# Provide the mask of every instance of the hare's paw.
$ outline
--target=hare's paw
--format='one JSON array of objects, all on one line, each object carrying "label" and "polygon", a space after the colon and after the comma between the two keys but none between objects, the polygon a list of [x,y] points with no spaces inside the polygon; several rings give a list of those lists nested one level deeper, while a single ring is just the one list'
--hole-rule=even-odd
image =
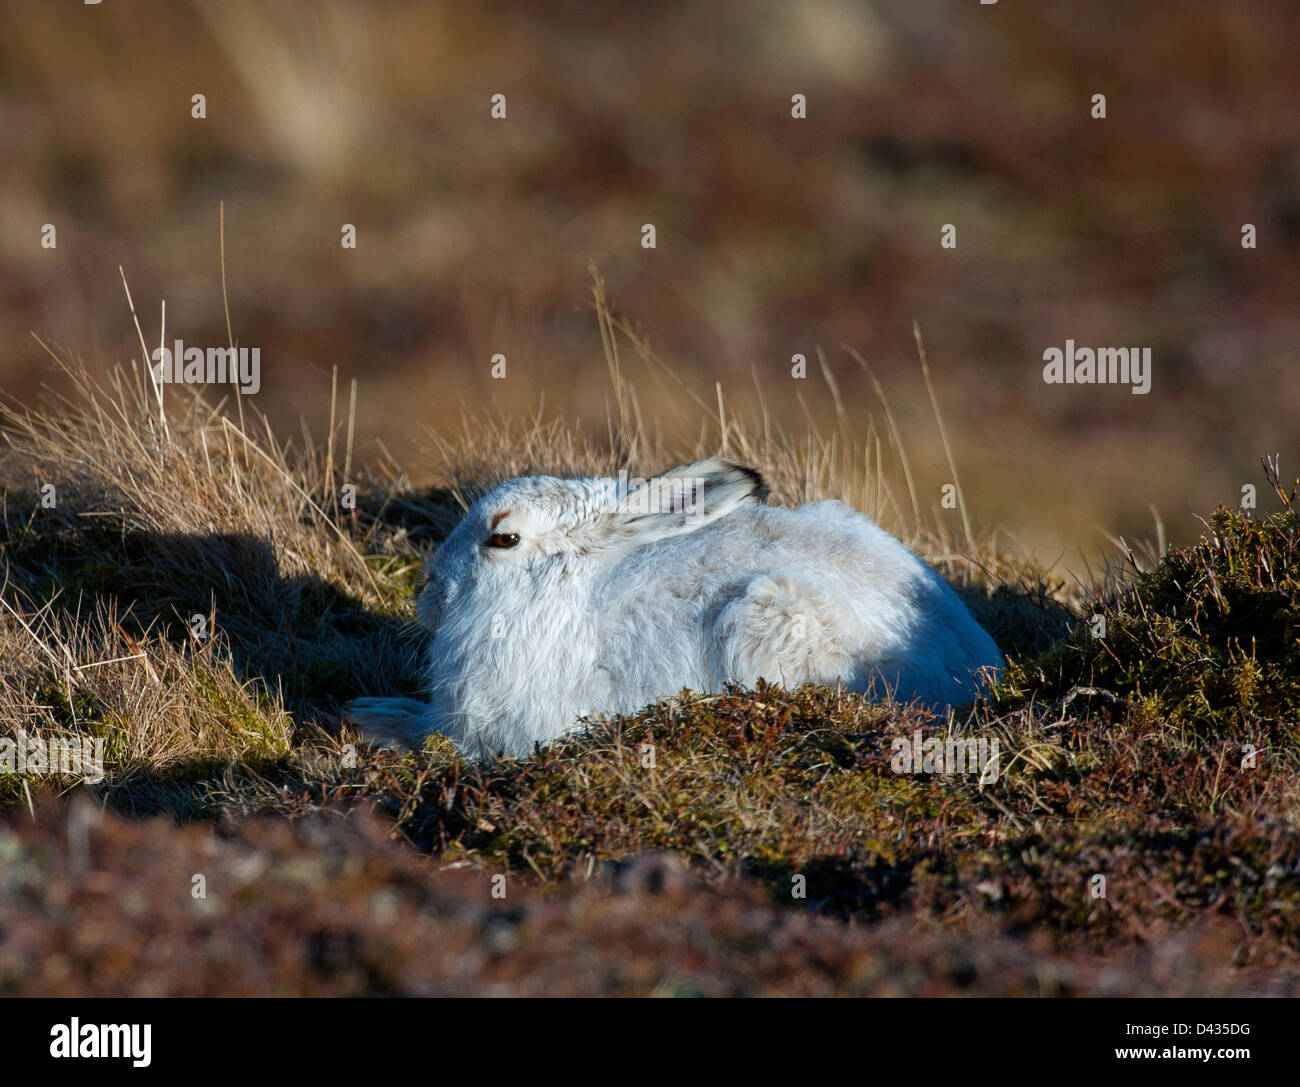
[{"label": "hare's paw", "polygon": [[358,729],[365,740],[373,746],[384,748],[419,748],[430,730],[429,723],[430,707],[425,703],[406,698],[366,697],[350,701],[343,709],[342,717],[344,722]]}]

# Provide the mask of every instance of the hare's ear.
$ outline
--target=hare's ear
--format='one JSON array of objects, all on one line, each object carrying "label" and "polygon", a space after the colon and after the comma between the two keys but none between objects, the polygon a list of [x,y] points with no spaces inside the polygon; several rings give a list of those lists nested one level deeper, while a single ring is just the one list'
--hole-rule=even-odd
[{"label": "hare's ear", "polygon": [[744,506],[761,504],[769,494],[766,483],[756,470],[716,457],[675,468],[651,479],[639,482],[620,497],[619,507],[614,519],[617,535],[637,546],[675,535],[694,531]]}]

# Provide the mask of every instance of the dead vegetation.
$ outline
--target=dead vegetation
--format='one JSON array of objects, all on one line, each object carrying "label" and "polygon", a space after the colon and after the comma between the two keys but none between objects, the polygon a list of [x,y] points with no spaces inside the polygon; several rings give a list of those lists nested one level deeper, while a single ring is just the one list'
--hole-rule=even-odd
[{"label": "dead vegetation", "polygon": [[[8,822],[0,913],[0,988],[13,992],[1110,992],[1279,991],[1297,978],[1300,865],[1296,832],[1300,663],[1295,514],[1216,513],[1203,541],[1081,585],[1014,558],[975,524],[967,541],[924,519],[884,397],[882,419],[793,437],[703,401],[698,447],[666,450],[639,416],[630,366],[669,381],[672,372],[606,303],[598,278],[595,301],[612,389],[607,442],[585,441],[561,420],[466,419],[464,433],[435,439],[442,479],[417,493],[390,459],[359,464],[339,409],[323,441],[281,442],[251,410],[153,386],[140,371],[116,371],[106,387],[60,355],[77,394],[34,411],[10,403],[4,417],[0,704],[3,735],[102,737],[107,777],[91,787],[69,777],[0,775]],[[630,719],[604,722],[527,759],[469,765],[442,741],[404,757],[357,750],[338,724],[341,703],[360,694],[420,694],[419,637],[409,619],[419,561],[481,485],[522,472],[650,471],[671,461],[719,451],[762,468],[781,503],[839,497],[877,516],[948,575],[1014,664],[995,696],[947,719],[822,688],[682,696]],[[920,735],[997,738],[1001,777],[894,773],[890,746]],[[109,812],[77,866],[59,843],[66,812],[52,793],[84,794]],[[376,830],[297,831],[283,823],[319,826],[322,811],[362,820],[378,811],[423,861],[379,848]],[[276,957],[210,974],[222,941],[276,942]],[[222,832],[120,822],[112,813],[217,824]],[[656,893],[614,893],[652,855]],[[146,930],[175,943],[173,960],[129,951]],[[215,903],[191,898],[189,879],[210,864]],[[21,967],[66,944],[79,950],[26,974]],[[506,876],[509,908],[491,898],[492,876]],[[578,954],[600,965],[580,975],[565,967]],[[94,917],[119,935],[95,945]],[[146,921],[138,903],[168,903]],[[54,898],[68,907],[42,920]]]}]

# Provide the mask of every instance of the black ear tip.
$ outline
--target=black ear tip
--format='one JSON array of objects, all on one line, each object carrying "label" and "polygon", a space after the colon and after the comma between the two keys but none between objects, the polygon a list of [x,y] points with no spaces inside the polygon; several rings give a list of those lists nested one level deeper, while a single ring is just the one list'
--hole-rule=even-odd
[{"label": "black ear tip", "polygon": [[770,493],[770,489],[766,481],[760,472],[753,468],[748,466],[733,463],[734,468],[748,478],[751,484],[751,494],[759,503],[765,503]]}]

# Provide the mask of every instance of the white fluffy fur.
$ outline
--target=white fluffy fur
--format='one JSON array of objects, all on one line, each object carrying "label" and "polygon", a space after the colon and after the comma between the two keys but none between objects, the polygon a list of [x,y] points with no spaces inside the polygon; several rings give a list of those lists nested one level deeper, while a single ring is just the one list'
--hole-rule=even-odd
[{"label": "white fluffy fur", "polygon": [[[971,701],[981,668],[998,669],[1004,661],[992,640],[940,576],[869,519],[835,500],[788,510],[763,505],[765,486],[756,472],[715,457],[681,467],[630,491],[618,480],[527,477],[504,482],[483,496],[429,560],[416,614],[434,635],[429,654],[430,702],[371,697],[350,702],[345,715],[374,742],[416,746],[430,732],[444,733],[470,754],[525,753],[577,727],[579,717],[633,712],[685,688],[717,693],[727,680],[752,687],[760,677],[792,687],[808,681],[890,693],[937,707]],[[506,549],[484,545],[494,533],[519,535],[519,545]]]}]

